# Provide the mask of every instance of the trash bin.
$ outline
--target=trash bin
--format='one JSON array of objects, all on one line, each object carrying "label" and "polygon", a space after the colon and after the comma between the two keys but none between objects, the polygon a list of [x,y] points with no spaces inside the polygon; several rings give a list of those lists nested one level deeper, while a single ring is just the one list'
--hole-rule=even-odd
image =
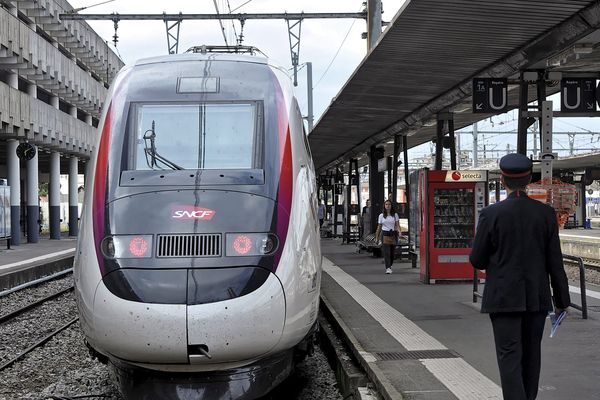
[{"label": "trash bin", "polygon": [[584,226],[585,229],[591,229],[591,219],[587,218],[585,221]]}]

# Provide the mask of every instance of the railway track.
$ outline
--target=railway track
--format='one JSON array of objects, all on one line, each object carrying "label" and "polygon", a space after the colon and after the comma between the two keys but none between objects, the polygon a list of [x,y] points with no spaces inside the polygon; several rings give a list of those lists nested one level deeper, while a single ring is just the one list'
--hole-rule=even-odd
[{"label": "railway track", "polygon": [[[583,262],[586,269],[588,269],[600,272],[600,260],[587,258],[582,257]],[[577,263],[578,262],[566,259],[565,258],[565,262],[570,264],[577,265]]]},{"label": "railway track", "polygon": [[[7,313],[0,315],[0,327],[13,321],[18,317],[23,315],[29,312],[33,312],[45,304],[73,291],[75,287],[71,284],[70,286],[57,290],[50,294],[36,300],[27,303]],[[78,318],[72,318],[67,322],[62,324],[41,338],[36,338],[31,345],[14,355],[0,363],[0,371],[6,369],[25,357],[29,353],[42,346],[58,334],[78,321]],[[21,291],[32,286],[23,285],[23,288],[17,291]],[[39,281],[36,286],[40,284]],[[11,292],[15,293],[16,291]]]},{"label": "railway track", "polygon": [[78,321],[79,317],[77,317],[70,320],[70,321],[56,329],[21,352],[16,356],[8,360],[1,365],[0,366],[0,371],[1,371],[11,366],[17,362],[22,359],[29,353],[37,348],[41,347],[50,340],[61,332],[69,327]]},{"label": "railway track", "polygon": [[74,287],[72,284],[70,287],[60,290],[45,297],[36,301],[30,303],[15,310],[0,316],[0,324],[7,322],[28,311],[37,307],[66,293],[73,291]]}]

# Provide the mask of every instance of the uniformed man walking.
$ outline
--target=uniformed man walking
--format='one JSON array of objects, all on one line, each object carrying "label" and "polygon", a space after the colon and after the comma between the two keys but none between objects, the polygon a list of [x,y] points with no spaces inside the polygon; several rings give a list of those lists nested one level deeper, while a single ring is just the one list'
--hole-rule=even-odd
[{"label": "uniformed man walking", "polygon": [[487,271],[481,311],[490,314],[493,329],[504,400],[533,400],[537,397],[541,360],[541,343],[547,313],[553,309],[550,288],[551,282],[556,316],[570,305],[568,283],[564,269],[558,233],[557,219],[553,208],[527,196],[524,189],[531,179],[532,162],[522,154],[508,154],[499,161],[503,183],[508,193],[507,199],[483,209],[480,216],[470,258],[471,263],[475,268]]}]

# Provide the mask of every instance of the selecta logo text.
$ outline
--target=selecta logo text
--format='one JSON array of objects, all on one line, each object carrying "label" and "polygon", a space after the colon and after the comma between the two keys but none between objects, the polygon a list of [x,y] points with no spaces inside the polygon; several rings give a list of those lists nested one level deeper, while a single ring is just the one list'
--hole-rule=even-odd
[{"label": "selecta logo text", "polygon": [[172,209],[172,218],[182,220],[210,220],[215,216],[215,211],[210,209],[190,206],[174,206]]},{"label": "selecta logo text", "polygon": [[463,171],[451,170],[446,172],[445,182],[474,182],[485,181],[485,172],[479,171]]}]

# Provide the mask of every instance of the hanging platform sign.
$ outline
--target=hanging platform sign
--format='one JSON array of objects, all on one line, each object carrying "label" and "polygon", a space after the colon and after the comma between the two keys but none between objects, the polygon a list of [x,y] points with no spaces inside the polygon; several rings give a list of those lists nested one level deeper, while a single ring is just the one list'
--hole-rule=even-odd
[{"label": "hanging platform sign", "polygon": [[561,81],[561,112],[571,112],[575,113],[594,112],[596,111],[596,78],[563,78]]},{"label": "hanging platform sign", "polygon": [[473,113],[489,113],[496,114],[508,111],[508,104],[507,97],[508,83],[506,78],[475,78],[473,81]]}]

